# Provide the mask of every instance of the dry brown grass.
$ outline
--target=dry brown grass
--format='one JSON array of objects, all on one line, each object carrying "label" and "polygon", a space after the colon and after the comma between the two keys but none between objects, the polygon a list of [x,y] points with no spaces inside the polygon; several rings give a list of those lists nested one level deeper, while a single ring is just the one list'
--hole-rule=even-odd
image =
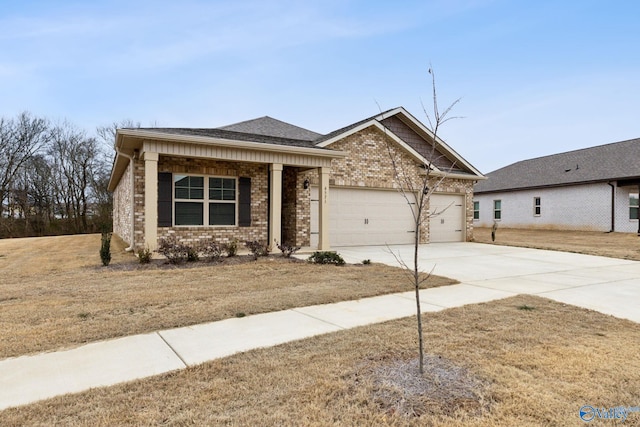
[{"label": "dry brown grass", "polygon": [[[525,247],[587,254],[640,261],[640,238],[634,233],[613,233],[578,231],[548,230],[518,229],[501,228],[497,229],[495,244],[501,245]],[[474,238],[476,242],[491,244],[491,230],[487,228],[474,228]]]},{"label": "dry brown grass", "polygon": [[[184,370],[113,387],[92,390],[0,412],[0,426],[29,425],[290,425],[323,426],[329,425],[536,426],[586,425],[578,417],[579,408],[586,404],[602,407],[639,406],[640,396],[640,324],[531,296],[518,297],[431,313],[425,316],[427,352],[442,358],[480,381],[475,389],[477,405],[450,405],[445,398],[451,390],[440,387],[440,392],[412,400],[413,409],[424,412],[420,418],[403,416],[392,410],[394,402],[380,400],[381,393],[398,395],[399,391],[385,388],[372,373],[372,367],[388,366],[415,358],[415,320],[410,318],[325,335],[266,349],[251,351]],[[604,421],[593,425],[640,425],[640,413],[631,413],[626,422]]]},{"label": "dry brown grass", "polygon": [[[139,268],[134,256],[123,251],[125,244],[119,239],[113,242],[113,263],[109,268],[101,267],[99,255],[100,235],[84,235],[38,238],[0,240],[0,358],[59,349],[98,340],[213,321],[235,316],[241,313],[247,315],[304,306],[349,300],[412,289],[402,270],[384,265],[334,267],[288,262],[278,257],[235,265],[200,264],[196,267],[160,268],[155,265]],[[425,284],[429,287],[456,283],[449,279],[434,277]]]}]

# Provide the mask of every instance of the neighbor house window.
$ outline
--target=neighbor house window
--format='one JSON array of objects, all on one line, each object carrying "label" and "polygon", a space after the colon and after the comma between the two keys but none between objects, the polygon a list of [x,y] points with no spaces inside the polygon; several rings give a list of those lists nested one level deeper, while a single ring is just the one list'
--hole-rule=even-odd
[{"label": "neighbor house window", "polygon": [[632,219],[638,219],[639,217],[639,210],[640,206],[639,201],[640,201],[639,194],[637,193],[630,193],[629,196],[629,218]]},{"label": "neighbor house window", "polygon": [[539,197],[534,197],[534,216],[540,216],[541,214],[541,198]]},{"label": "neighbor house window", "polygon": [[500,220],[501,218],[501,200],[495,200],[493,201],[494,205],[494,210],[493,208],[494,216],[494,220]]},{"label": "neighbor house window", "polygon": [[175,174],[173,178],[174,184],[175,218],[175,225],[189,226],[218,225],[236,225],[236,178],[193,176]]},{"label": "neighbor house window", "polygon": [[473,204],[473,218],[474,220],[478,220],[480,219],[479,202],[480,201],[474,201]]}]

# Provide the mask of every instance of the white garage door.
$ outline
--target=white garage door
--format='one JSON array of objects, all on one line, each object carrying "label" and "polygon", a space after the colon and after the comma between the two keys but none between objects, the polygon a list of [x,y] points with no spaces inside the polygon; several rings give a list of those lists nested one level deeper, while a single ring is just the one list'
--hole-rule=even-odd
[{"label": "white garage door", "polygon": [[[408,244],[413,243],[414,235],[413,216],[409,205],[401,193],[393,190],[383,190],[330,188],[329,195],[329,208],[330,246],[382,245],[387,244]],[[314,187],[311,194],[312,198],[311,211],[311,247],[317,247],[318,241],[318,188]]]},{"label": "white garage door", "polygon": [[457,242],[465,240],[465,234],[464,195],[433,194],[430,199],[430,207],[429,212],[431,216],[429,221],[430,229],[430,242]]}]

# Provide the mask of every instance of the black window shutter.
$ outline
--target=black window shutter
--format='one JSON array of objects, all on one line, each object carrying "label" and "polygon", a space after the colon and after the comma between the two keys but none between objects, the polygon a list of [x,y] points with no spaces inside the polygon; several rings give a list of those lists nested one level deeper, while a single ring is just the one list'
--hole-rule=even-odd
[{"label": "black window shutter", "polygon": [[239,226],[244,227],[251,226],[251,178],[247,177],[239,177],[239,211],[238,216]]},{"label": "black window shutter", "polygon": [[158,227],[172,227],[172,173],[162,172],[158,172]]}]

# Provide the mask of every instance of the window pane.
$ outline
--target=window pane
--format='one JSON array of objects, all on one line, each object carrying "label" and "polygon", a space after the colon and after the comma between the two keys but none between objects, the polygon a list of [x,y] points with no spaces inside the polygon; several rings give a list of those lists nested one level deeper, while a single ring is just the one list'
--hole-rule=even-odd
[{"label": "window pane", "polygon": [[209,198],[212,200],[222,200],[222,190],[220,189],[210,189],[209,192]]},{"label": "window pane", "polygon": [[228,200],[232,201],[235,200],[235,190],[231,189],[232,190],[226,189],[224,190],[223,191],[223,200]]},{"label": "window pane", "polygon": [[501,200],[495,200],[494,203],[494,209],[498,210],[501,209]]},{"label": "window pane", "polygon": [[629,203],[630,207],[638,207],[639,205],[640,200],[639,199],[638,194],[631,193],[629,196]]},{"label": "window pane", "polygon": [[631,207],[629,210],[629,215],[630,219],[638,219],[639,208],[635,207]]},{"label": "window pane", "polygon": [[189,185],[189,178],[188,176],[178,175],[174,175],[174,179],[175,185],[176,187],[180,186],[181,187],[188,187]]},{"label": "window pane", "polygon": [[210,188],[222,188],[222,178],[210,178],[209,181]]},{"label": "window pane", "polygon": [[499,220],[497,219],[501,219],[501,211],[495,211],[494,214],[494,219]]},{"label": "window pane", "polygon": [[228,179],[223,179],[223,187],[224,189],[228,189],[235,190],[235,179],[231,178],[226,178]]},{"label": "window pane", "polygon": [[188,199],[189,197],[189,192],[188,188],[180,188],[176,187],[175,190],[175,198],[178,199]]},{"label": "window pane", "polygon": [[203,225],[203,203],[193,202],[175,202],[175,225]]},{"label": "window pane", "polygon": [[204,188],[204,178],[202,177],[191,176],[190,179],[190,187],[194,188],[195,187],[200,188]]},{"label": "window pane", "polygon": [[235,225],[235,204],[231,203],[211,203],[209,206],[209,225]]},{"label": "window pane", "polygon": [[479,210],[479,203],[480,202],[476,201],[472,203],[474,203],[474,210]]},{"label": "window pane", "polygon": [[204,197],[204,190],[201,188],[191,188],[190,193],[190,199],[203,199]]}]

